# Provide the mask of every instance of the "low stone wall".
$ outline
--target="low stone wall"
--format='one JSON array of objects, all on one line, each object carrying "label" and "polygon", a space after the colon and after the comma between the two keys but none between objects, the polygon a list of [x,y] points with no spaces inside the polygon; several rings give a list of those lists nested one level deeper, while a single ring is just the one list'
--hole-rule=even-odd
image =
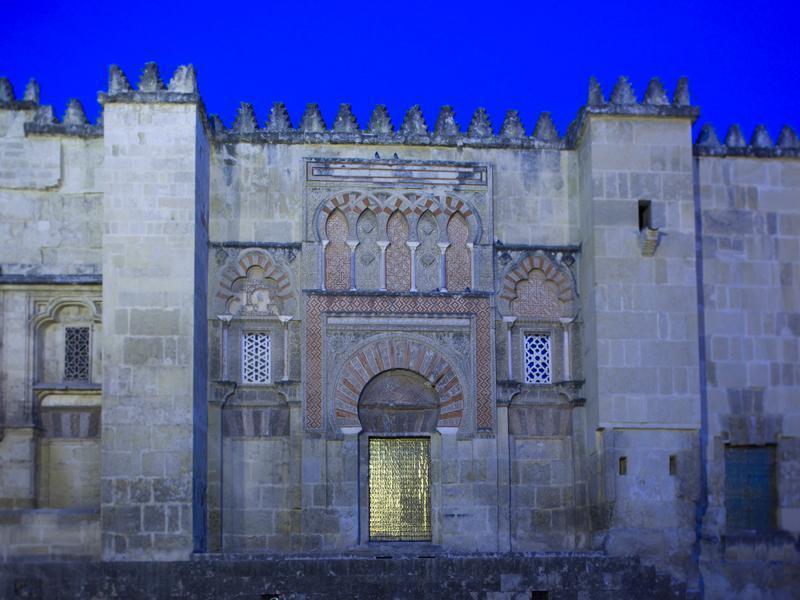
[{"label": "low stone wall", "polygon": [[586,598],[642,599],[675,599],[687,597],[685,589],[651,567],[642,566],[636,558],[611,558],[595,554],[516,555],[487,555],[420,557],[356,557],[338,558],[308,557],[276,558],[253,556],[237,558],[208,556],[190,562],[169,562],[7,563],[0,566],[0,597],[44,599],[94,598],[158,599],[165,598],[217,599],[221,598],[284,599],[350,598],[489,598],[493,599],[544,598],[551,600]]},{"label": "low stone wall", "polygon": [[[55,560],[84,558],[88,560],[100,558],[100,546],[99,511],[79,509],[29,509],[25,510],[0,510],[0,561],[11,561],[25,559]],[[16,596],[0,593],[1,598],[12,598]]]}]

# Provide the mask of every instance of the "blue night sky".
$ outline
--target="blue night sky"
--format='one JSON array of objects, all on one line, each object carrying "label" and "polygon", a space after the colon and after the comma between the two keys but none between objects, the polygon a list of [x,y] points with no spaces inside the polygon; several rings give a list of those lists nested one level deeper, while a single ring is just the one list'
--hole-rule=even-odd
[{"label": "blue night sky", "polygon": [[61,117],[70,97],[81,99],[91,120],[98,114],[97,91],[106,89],[108,64],[118,63],[135,85],[145,61],[156,61],[166,82],[179,64],[193,63],[197,69],[201,93],[209,113],[218,113],[230,127],[240,100],[253,103],[262,126],[273,101],[284,101],[296,125],[307,102],[318,102],[329,126],[341,102],[350,102],[363,128],[375,104],[386,103],[397,127],[409,106],[419,103],[431,128],[442,104],[453,104],[459,124],[465,129],[476,106],[486,107],[497,129],[508,108],[517,108],[529,133],[541,111],[550,111],[562,135],[584,101],[590,75],[598,77],[607,98],[618,75],[628,75],[640,98],[650,78],[658,75],[671,95],[678,77],[688,75],[692,102],[702,109],[694,130],[711,121],[721,136],[732,122],[741,124],[747,138],[757,123],[765,123],[774,141],[785,122],[800,131],[800,41],[792,2],[752,1],[588,2],[402,2],[338,3],[245,1],[227,3],[61,2],[11,0],[0,23],[0,74],[10,78],[19,97],[31,76],[42,85],[42,103],[53,104]]}]

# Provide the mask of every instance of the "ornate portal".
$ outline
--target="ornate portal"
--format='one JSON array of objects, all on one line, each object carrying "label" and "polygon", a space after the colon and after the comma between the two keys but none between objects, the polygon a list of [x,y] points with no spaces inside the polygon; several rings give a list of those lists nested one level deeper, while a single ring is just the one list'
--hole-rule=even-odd
[{"label": "ornate portal", "polygon": [[430,464],[430,438],[370,438],[369,443],[369,532],[371,541],[431,541]]}]

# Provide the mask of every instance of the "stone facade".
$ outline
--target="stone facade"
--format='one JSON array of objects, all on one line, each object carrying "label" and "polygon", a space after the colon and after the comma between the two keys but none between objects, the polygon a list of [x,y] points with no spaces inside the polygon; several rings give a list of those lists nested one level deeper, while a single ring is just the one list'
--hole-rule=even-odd
[{"label": "stone facade", "polygon": [[[345,104],[330,129],[310,104],[296,130],[279,103],[262,129],[251,105],[243,104],[231,129],[205,112],[192,67],[180,67],[165,85],[154,64],[148,64],[136,89],[112,66],[101,123],[90,125],[75,101],[59,123],[32,83],[19,101],[5,79],[0,88],[0,555],[4,560],[35,557],[179,562],[199,553],[235,555],[449,553],[595,552],[652,564],[687,590],[716,597],[760,592],[786,598],[798,584],[800,517],[800,360],[800,143],[788,126],[774,145],[761,127],[747,144],[737,127],[721,142],[708,126],[693,145],[690,128],[698,115],[682,79],[671,101],[655,79],[640,102],[623,77],[607,100],[592,80],[588,100],[562,139],[545,112],[529,137],[514,110],[495,133],[484,110],[478,110],[464,133],[446,106],[430,131],[418,107],[411,108],[397,131],[381,106],[363,131]],[[412,542],[370,541],[369,439],[408,436],[425,439],[431,539]],[[743,505],[735,480],[758,499]]]}]

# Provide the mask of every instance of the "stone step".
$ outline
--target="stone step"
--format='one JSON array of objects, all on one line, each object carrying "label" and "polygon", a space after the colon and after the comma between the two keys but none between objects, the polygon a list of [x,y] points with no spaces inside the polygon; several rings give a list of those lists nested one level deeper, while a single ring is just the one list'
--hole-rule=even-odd
[{"label": "stone step", "polygon": [[444,555],[424,558],[404,555],[377,557],[356,556],[348,557],[294,556],[289,557],[205,555],[187,562],[11,562],[0,564],[0,598],[56,599],[89,598],[100,600],[115,598],[136,599],[213,599],[228,598],[264,600],[343,598],[362,599],[391,598],[452,598],[504,600],[537,599],[557,600],[612,599],[679,599],[687,597],[685,586],[658,572],[654,567],[641,565],[637,558],[611,557],[590,553],[556,554]]}]

